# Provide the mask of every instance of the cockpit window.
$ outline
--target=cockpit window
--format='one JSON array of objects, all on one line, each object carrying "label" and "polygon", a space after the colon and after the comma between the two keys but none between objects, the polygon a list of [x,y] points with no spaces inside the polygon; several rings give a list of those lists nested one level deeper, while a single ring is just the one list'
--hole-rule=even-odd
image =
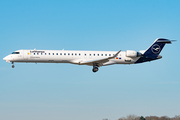
[{"label": "cockpit window", "polygon": [[13,52],[10,54],[20,54],[20,52]]}]

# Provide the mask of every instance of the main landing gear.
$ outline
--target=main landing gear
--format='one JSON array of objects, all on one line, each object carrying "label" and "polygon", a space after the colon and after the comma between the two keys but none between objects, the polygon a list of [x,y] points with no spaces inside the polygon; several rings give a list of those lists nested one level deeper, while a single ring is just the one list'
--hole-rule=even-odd
[{"label": "main landing gear", "polygon": [[12,62],[12,68],[16,67],[14,66],[14,62]]},{"label": "main landing gear", "polygon": [[98,67],[97,66],[93,66],[93,67],[92,71],[95,72],[99,71],[98,70]]}]

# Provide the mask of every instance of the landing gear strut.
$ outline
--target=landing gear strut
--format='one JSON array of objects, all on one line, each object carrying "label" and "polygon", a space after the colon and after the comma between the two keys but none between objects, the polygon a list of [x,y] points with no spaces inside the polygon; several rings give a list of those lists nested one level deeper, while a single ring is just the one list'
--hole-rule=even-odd
[{"label": "landing gear strut", "polygon": [[14,62],[12,62],[13,66],[12,64],[12,68],[16,67],[14,66]]},{"label": "landing gear strut", "polygon": [[93,72],[97,72],[98,71],[98,67],[96,66],[94,66],[92,70]]}]

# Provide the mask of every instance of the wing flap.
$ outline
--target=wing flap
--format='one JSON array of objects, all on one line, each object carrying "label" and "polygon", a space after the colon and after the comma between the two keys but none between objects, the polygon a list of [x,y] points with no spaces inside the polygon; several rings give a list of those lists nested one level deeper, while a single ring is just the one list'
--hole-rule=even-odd
[{"label": "wing flap", "polygon": [[105,59],[99,59],[87,61],[83,61],[79,63],[82,65],[84,64],[97,63],[104,63],[109,61],[108,58],[103,58]]}]

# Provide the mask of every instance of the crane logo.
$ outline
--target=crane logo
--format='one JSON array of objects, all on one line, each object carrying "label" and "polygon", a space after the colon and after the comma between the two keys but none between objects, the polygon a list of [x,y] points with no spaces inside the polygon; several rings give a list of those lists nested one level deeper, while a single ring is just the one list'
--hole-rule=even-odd
[{"label": "crane logo", "polygon": [[154,44],[156,45],[153,45],[151,49],[154,54],[156,54],[160,53],[161,49],[159,45],[158,44]]}]

